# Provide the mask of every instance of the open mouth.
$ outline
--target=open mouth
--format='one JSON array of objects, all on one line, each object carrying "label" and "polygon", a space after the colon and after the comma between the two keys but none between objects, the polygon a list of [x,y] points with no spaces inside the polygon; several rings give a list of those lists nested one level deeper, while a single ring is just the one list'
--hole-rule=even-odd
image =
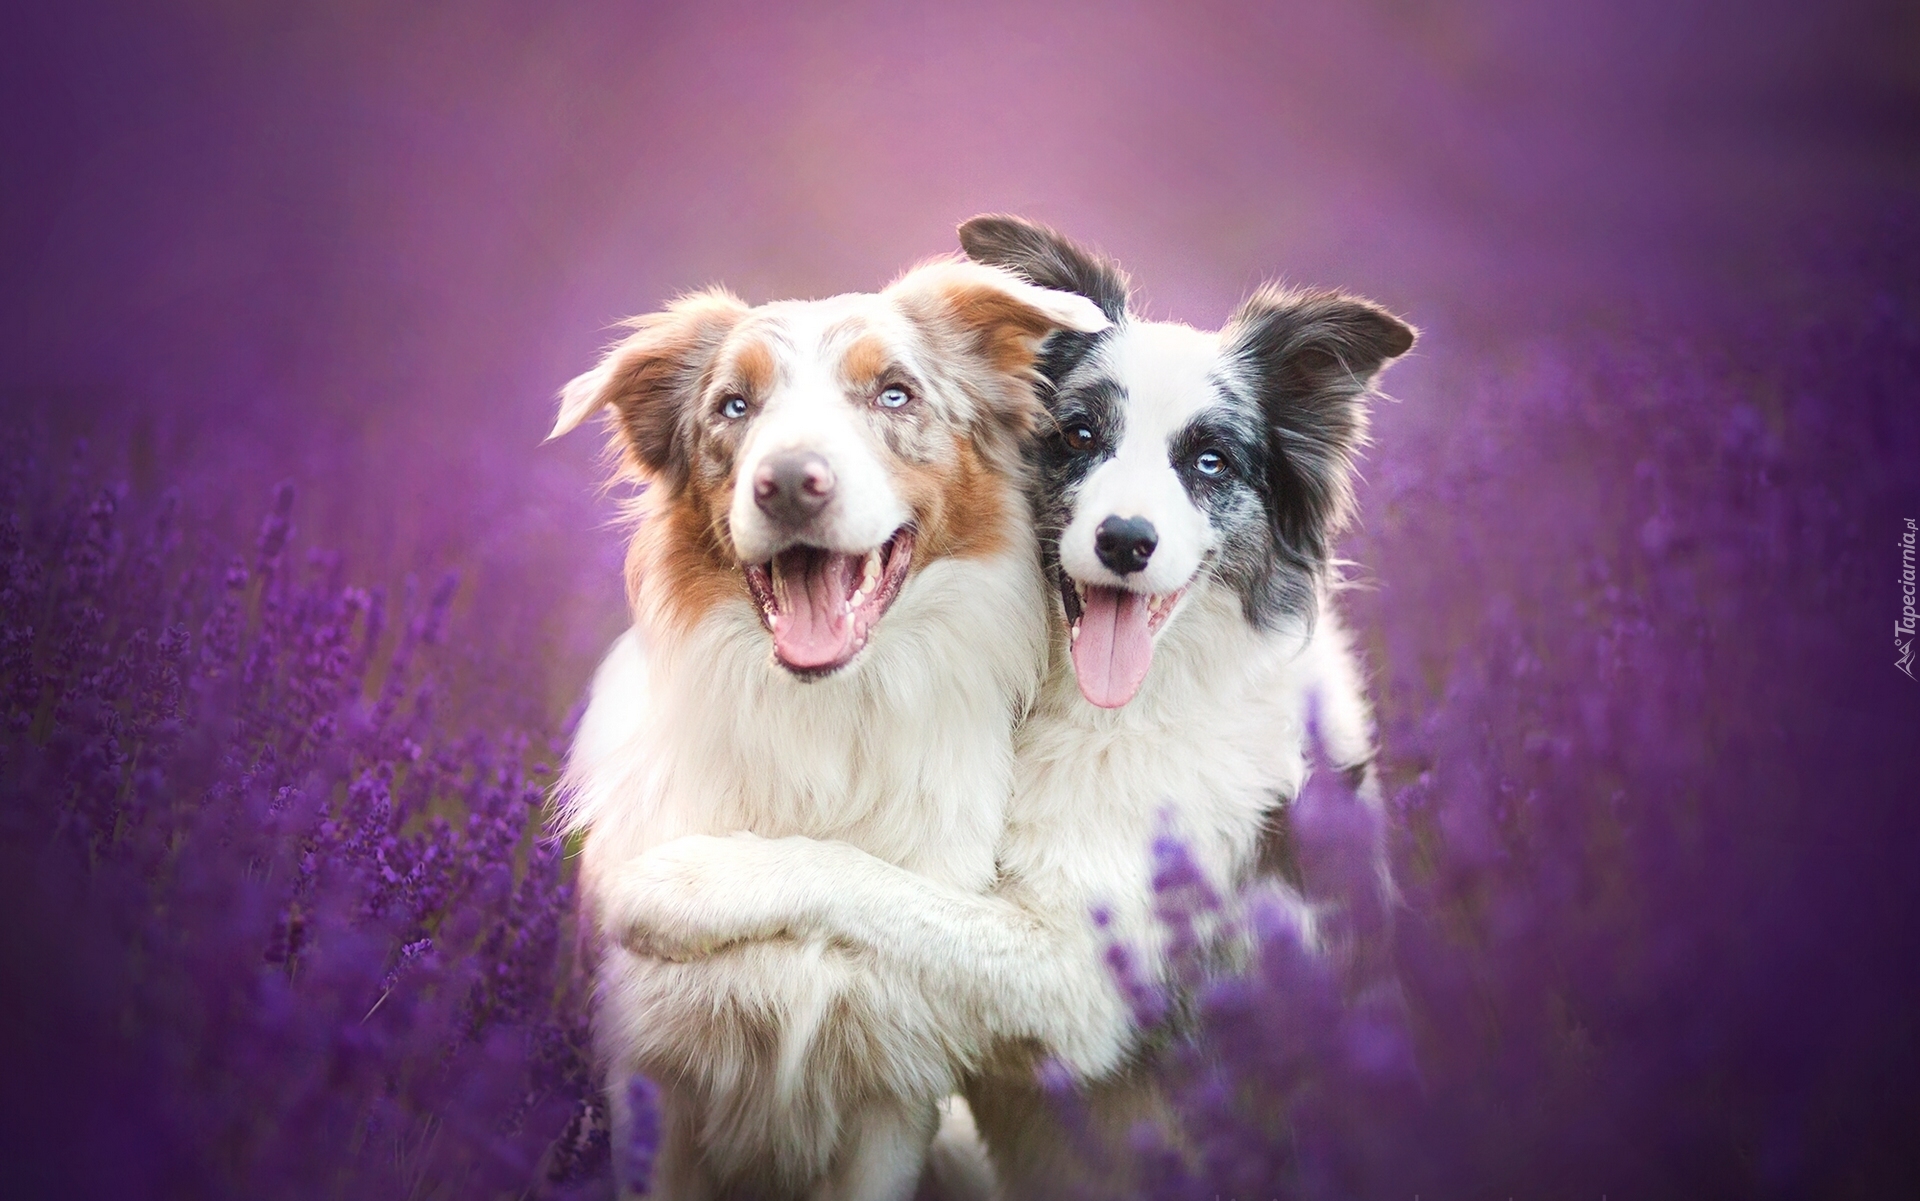
[{"label": "open mouth", "polygon": [[902,525],[883,545],[861,554],[798,545],[777,553],[769,562],[744,566],[745,579],[763,622],[773,636],[775,658],[791,672],[808,680],[823,677],[847,665],[865,646],[873,628],[898,596],[910,565],[914,542],[913,529]]},{"label": "open mouth", "polygon": [[1151,595],[1105,586],[1083,584],[1061,573],[1061,593],[1070,631],[1072,663],[1082,695],[1095,706],[1112,709],[1124,706],[1137,694],[1151,664],[1154,636],[1164,624],[1186,592],[1185,586],[1169,594]]}]

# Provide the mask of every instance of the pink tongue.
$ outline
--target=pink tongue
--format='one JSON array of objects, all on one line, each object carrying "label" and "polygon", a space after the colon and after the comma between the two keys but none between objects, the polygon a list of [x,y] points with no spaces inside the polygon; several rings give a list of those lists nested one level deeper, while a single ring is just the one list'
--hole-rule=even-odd
[{"label": "pink tongue", "polygon": [[1102,708],[1117,708],[1126,704],[1137,692],[1150,666],[1152,648],[1146,596],[1118,589],[1090,586],[1087,591],[1079,633],[1072,646],[1072,657],[1079,686],[1087,701]]},{"label": "pink tongue", "polygon": [[852,591],[852,573],[858,569],[859,559],[850,555],[801,551],[783,553],[781,567],[788,604],[777,610],[770,621],[777,656],[790,667],[806,669],[834,665],[848,658],[856,648],[857,626],[844,604]]}]

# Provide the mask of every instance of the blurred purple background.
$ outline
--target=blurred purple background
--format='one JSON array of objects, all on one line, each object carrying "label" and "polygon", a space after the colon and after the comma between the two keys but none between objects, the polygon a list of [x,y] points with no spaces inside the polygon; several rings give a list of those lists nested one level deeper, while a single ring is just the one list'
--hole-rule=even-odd
[{"label": "blurred purple background", "polygon": [[1133,269],[1149,313],[1213,326],[1263,278],[1351,287],[1421,326],[1421,348],[1389,374],[1351,553],[1373,585],[1354,604],[1381,698],[1410,907],[1404,966],[1435,1113],[1390,1129],[1433,1131],[1423,1152],[1376,1149],[1384,1180],[1541,1183],[1573,1162],[1672,1195],[1870,1191],[1913,1167],[1893,1145],[1914,1112],[1915,766],[1920,690],[1891,668],[1900,522],[1920,509],[1920,9],[1909,3],[1441,3],[962,5],[204,3],[70,4],[8,15],[0,42],[0,388],[12,426],[57,447],[86,438],[85,472],[128,482],[134,505],[176,486],[201,529],[249,538],[277,480],[295,482],[302,541],[346,550],[358,581],[461,571],[453,624],[475,714],[552,730],[620,621],[619,544],[591,436],[542,446],[557,386],[590,363],[614,320],[716,281],[755,301],[876,287],[917,258],[954,250],[953,225],[987,209],[1025,213],[1099,245]]},{"label": "blurred purple background", "polygon": [[1832,238],[1913,200],[1920,20],[1909,5],[1382,3],[1251,5],[66,4],[10,14],[6,39],[0,379],[9,406],[110,447],[130,439],[136,487],[185,466],[251,506],[282,475],[300,484],[305,532],[388,564],[514,559],[520,580],[563,577],[579,589],[562,624],[605,635],[618,601],[590,493],[590,438],[541,447],[556,386],[589,362],[611,321],[713,281],[758,300],[872,288],[920,257],[952,250],[955,222],[985,209],[1028,213],[1101,245],[1133,268],[1152,313],[1212,325],[1261,278],[1344,285],[1378,297],[1429,331],[1421,354],[1395,371],[1391,390],[1419,406],[1448,405],[1436,365],[1693,292],[1765,289]]}]

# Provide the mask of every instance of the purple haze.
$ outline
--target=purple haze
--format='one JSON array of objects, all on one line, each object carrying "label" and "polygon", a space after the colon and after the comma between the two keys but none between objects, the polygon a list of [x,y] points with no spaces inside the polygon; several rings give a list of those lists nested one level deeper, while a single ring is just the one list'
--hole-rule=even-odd
[{"label": "purple haze", "polygon": [[[555,387],[588,364],[610,321],[711,281],[758,300],[877,286],[982,210],[1024,212],[1102,246],[1135,270],[1151,314],[1214,324],[1261,278],[1349,286],[1420,325],[1421,350],[1389,375],[1348,554],[1369,586],[1349,596],[1382,707],[1400,997],[1384,1011],[1273,925],[1259,974],[1202,996],[1203,1042],[1169,1062],[1192,1145],[1147,1147],[1157,1196],[1888,1196],[1915,1179],[1916,790],[1920,687],[1894,669],[1903,523],[1920,509],[1920,19],[1905,5],[1376,3],[1334,5],[790,6],[68,4],[10,16],[0,70],[0,387],[10,419],[0,441],[0,778],[6,945],[5,1160],[29,1193],[215,1196],[589,1194],[645,1163],[646,1131],[609,1138],[588,1099],[564,864],[531,836],[545,770],[593,659],[620,624],[619,545],[589,436],[542,446]],[[1309,882],[1352,894],[1361,829],[1325,780],[1298,812]]]}]

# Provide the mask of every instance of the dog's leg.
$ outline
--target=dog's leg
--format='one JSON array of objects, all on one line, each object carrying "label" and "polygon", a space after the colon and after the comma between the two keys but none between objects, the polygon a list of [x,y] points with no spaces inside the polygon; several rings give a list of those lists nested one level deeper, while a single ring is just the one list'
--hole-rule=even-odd
[{"label": "dog's leg", "polygon": [[1002,1201],[1064,1201],[1081,1195],[1090,1172],[1085,1114],[1067,1115],[1041,1090],[1029,1082],[983,1077],[967,1083],[966,1095],[975,1114],[981,1137],[991,1152]]},{"label": "dog's leg", "polygon": [[992,1160],[987,1157],[987,1147],[973,1121],[973,1110],[963,1097],[953,1096],[941,1101],[941,1127],[933,1136],[933,1145],[927,1148],[927,1164],[920,1174],[920,1189],[914,1192],[914,1201],[994,1201],[998,1194]]},{"label": "dog's leg", "polygon": [[849,1115],[836,1161],[828,1176],[809,1192],[809,1201],[908,1201],[912,1198],[940,1118],[935,1102],[916,1102],[890,1098],[874,1100]]},{"label": "dog's leg", "polygon": [[964,1098],[953,1095],[940,1104],[940,1126],[928,1151],[919,1187],[914,1195],[915,1201],[993,1201],[998,1195],[995,1171],[970,1109]]},{"label": "dog's leg", "polygon": [[1070,1099],[1054,1098],[1027,1080],[983,1077],[967,1081],[966,1093],[979,1118],[981,1135],[991,1152],[1000,1187],[999,1201],[1073,1201],[1078,1198],[1139,1196],[1142,1186],[1130,1140],[1138,1128],[1147,1123],[1178,1137],[1178,1124],[1167,1099],[1150,1071],[1137,1065],[1107,1078],[1083,1083]]}]

